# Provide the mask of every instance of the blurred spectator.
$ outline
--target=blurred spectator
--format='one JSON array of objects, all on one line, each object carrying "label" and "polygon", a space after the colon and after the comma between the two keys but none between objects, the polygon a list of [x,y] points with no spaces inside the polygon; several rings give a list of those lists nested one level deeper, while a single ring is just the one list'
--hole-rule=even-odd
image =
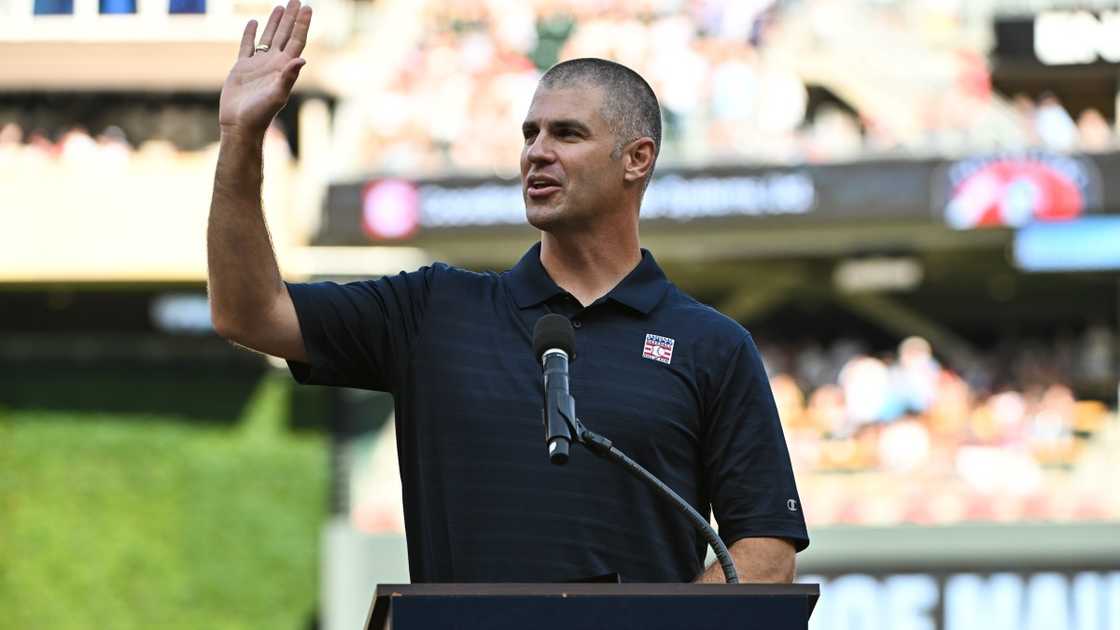
[{"label": "blurred spectator", "polygon": [[805,402],[803,393],[795,380],[787,374],[779,374],[771,380],[771,386],[780,418],[786,426],[797,428],[806,426]]},{"label": "blurred spectator", "polygon": [[804,346],[798,353],[795,361],[796,377],[809,386],[815,388],[831,381],[834,377],[830,370],[827,357],[818,343],[811,343]]},{"label": "blurred spectator", "polygon": [[77,165],[94,163],[98,158],[99,148],[96,142],[83,127],[75,127],[63,133],[58,143],[59,153],[59,158],[65,163]]},{"label": "blurred spectator", "polygon": [[835,385],[825,385],[814,390],[810,396],[808,412],[812,425],[816,427],[822,436],[830,438],[837,438],[845,435],[847,422],[843,391]]},{"label": "blurred spectator", "polygon": [[100,159],[112,166],[118,166],[126,164],[130,158],[132,149],[123,130],[115,126],[109,126],[97,136]]},{"label": "blurred spectator", "polygon": [[867,356],[859,356],[848,362],[840,371],[839,383],[843,392],[847,417],[850,423],[848,428],[853,430],[863,425],[887,419],[893,411],[892,407],[890,374],[886,364],[875,358]]},{"label": "blurred spectator", "polygon": [[862,138],[858,121],[850,114],[833,106],[827,106],[819,109],[813,119],[808,136],[809,144],[807,157],[814,161],[822,161],[828,159],[840,160],[856,158],[862,150]]},{"label": "blurred spectator", "polygon": [[1079,116],[1077,122],[1079,138],[1079,149],[1088,152],[1100,152],[1108,150],[1114,146],[1112,131],[1108,123],[1100,111],[1094,108],[1085,109]]},{"label": "blurred spectator", "polygon": [[24,153],[25,157],[31,159],[40,158],[44,159],[56,157],[59,151],[55,144],[52,142],[45,131],[41,129],[35,129],[28,134],[27,143]]},{"label": "blurred spectator", "polygon": [[1105,382],[1117,373],[1115,352],[1116,344],[1116,336],[1110,328],[1098,322],[1090,326],[1085,332],[1082,338],[1080,352],[1081,360],[1078,367],[1081,377],[1092,382]]},{"label": "blurred spectator", "polygon": [[1011,105],[1016,115],[1018,126],[1015,133],[1022,139],[1025,146],[1034,146],[1040,144],[1040,139],[1036,123],[1038,106],[1027,94],[1017,93],[1012,99]]},{"label": "blurred spectator", "polygon": [[928,410],[936,396],[941,367],[932,354],[932,349],[928,341],[919,337],[909,337],[901,342],[899,349],[899,360],[897,365],[892,368],[892,381],[906,411],[912,413],[923,413]]},{"label": "blurred spectator", "polygon": [[1018,391],[1006,391],[991,396],[971,415],[969,441],[985,445],[1001,446],[1022,442],[1025,434],[1025,426],[1027,410],[1024,398]]},{"label": "blurred spectator", "polygon": [[878,459],[882,469],[888,472],[911,472],[924,467],[931,451],[931,439],[927,428],[918,418],[908,417],[883,429],[879,441]]},{"label": "blurred spectator", "polygon": [[1063,385],[1054,384],[1047,388],[1037,406],[1037,410],[1031,419],[1030,433],[1028,437],[1035,459],[1044,464],[1059,465],[1072,465],[1074,455],[1073,430],[1076,401],[1070,389]]},{"label": "blurred spectator", "polygon": [[1075,148],[1078,142],[1078,127],[1054,94],[1045,94],[1040,98],[1035,115],[1035,124],[1037,133],[1043,145],[1048,148],[1060,151],[1069,151]]},{"label": "blurred spectator", "polygon": [[21,127],[13,123],[7,123],[0,127],[0,166],[6,165],[11,162],[17,159],[21,150],[23,138],[23,132]]}]

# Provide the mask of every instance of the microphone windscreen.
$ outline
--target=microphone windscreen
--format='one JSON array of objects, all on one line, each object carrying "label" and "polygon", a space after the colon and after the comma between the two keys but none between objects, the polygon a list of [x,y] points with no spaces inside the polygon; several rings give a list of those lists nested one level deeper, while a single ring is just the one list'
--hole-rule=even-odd
[{"label": "microphone windscreen", "polygon": [[570,359],[574,356],[575,336],[574,330],[568,318],[554,313],[541,317],[535,324],[533,336],[533,343],[535,355],[539,361],[546,350],[554,348],[562,350],[567,353]]}]

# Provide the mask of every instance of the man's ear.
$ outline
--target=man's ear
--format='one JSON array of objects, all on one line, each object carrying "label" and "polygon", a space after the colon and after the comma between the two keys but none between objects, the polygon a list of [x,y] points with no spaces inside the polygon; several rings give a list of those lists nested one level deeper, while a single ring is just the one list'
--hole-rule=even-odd
[{"label": "man's ear", "polygon": [[654,141],[648,137],[642,137],[628,143],[623,149],[624,171],[624,180],[631,183],[643,181],[652,170],[656,156]]}]

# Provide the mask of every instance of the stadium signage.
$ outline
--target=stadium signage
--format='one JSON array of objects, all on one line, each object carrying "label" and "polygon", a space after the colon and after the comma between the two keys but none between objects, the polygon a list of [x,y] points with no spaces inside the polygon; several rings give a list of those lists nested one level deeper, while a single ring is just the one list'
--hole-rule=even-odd
[{"label": "stadium signage", "polygon": [[815,188],[813,180],[803,172],[781,172],[758,176],[685,178],[677,175],[671,175],[652,181],[641,212],[644,219],[668,219],[676,221],[686,221],[704,217],[798,215],[808,213],[815,204]]},{"label": "stadium signage", "polygon": [[798,576],[800,582],[821,584],[821,597],[811,619],[813,627],[822,630],[921,628],[932,630],[1008,629],[1025,630],[1111,630],[1120,626],[1120,571],[1041,571],[1037,572],[1002,572],[904,573],[881,575],[850,573],[833,576],[811,575]]},{"label": "stadium signage", "polygon": [[1097,14],[1082,10],[1068,11],[1046,11],[1039,14],[1034,20],[1034,52],[1037,59],[1047,65],[1090,64],[1100,60],[1110,63],[1120,63],[1120,12],[1108,11]]},{"label": "stadium signage", "polygon": [[[683,225],[721,229],[732,225],[817,226],[888,221],[916,225],[952,225],[961,229],[988,226],[1015,226],[1038,221],[1056,221],[1100,214],[1115,214],[1120,208],[1112,201],[1120,198],[1120,153],[1072,155],[1032,151],[974,157],[957,161],[927,160],[888,160],[772,168],[722,165],[703,169],[662,171],[652,182],[644,200],[641,217],[644,231],[672,230]],[[518,180],[461,176],[422,180],[385,177],[330,185],[315,245],[357,246],[471,232],[527,230],[522,193]]]},{"label": "stadium signage", "polygon": [[362,204],[363,208],[362,227],[364,231],[371,240],[389,240],[402,239],[412,236],[419,227],[419,192],[414,184],[406,180],[388,179],[368,183],[362,191]]},{"label": "stadium signage", "polygon": [[[420,228],[520,225],[526,223],[521,183],[490,183],[474,186],[452,186],[438,183],[416,184],[397,179],[384,179],[367,183],[362,192],[362,228],[373,241],[409,238]],[[776,172],[756,175],[683,177],[675,174],[655,179],[647,192],[642,211],[642,220],[665,220],[684,222],[696,219],[741,216],[767,216],[808,213],[815,203],[814,181],[806,174],[799,172]]]},{"label": "stadium signage", "polygon": [[1071,271],[1103,271],[1120,269],[1120,217],[1097,216],[1055,224],[1031,224],[1017,231],[1014,237],[1012,252],[1016,266],[1026,271],[1038,272]]},{"label": "stadium signage", "polygon": [[1086,159],[1037,151],[1018,154],[1002,154],[968,159],[949,164],[940,177],[934,177],[941,191],[935,190],[935,204],[938,197],[945,200],[942,209],[945,220],[951,227],[958,229],[989,227],[1018,227],[1037,221],[1067,221],[1081,216],[1087,208],[1100,206],[1100,176],[1095,166]]}]

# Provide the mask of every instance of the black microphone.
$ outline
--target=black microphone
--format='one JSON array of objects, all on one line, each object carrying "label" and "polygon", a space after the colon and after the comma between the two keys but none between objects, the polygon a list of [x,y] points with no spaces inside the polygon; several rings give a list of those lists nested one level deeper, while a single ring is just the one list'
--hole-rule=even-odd
[{"label": "black microphone", "polygon": [[548,452],[551,463],[559,465],[567,462],[572,438],[570,429],[576,418],[574,401],[569,392],[569,361],[574,360],[575,333],[569,320],[560,314],[549,314],[540,318],[535,325],[533,337],[534,353],[542,365],[544,384],[544,409],[543,416]]}]

